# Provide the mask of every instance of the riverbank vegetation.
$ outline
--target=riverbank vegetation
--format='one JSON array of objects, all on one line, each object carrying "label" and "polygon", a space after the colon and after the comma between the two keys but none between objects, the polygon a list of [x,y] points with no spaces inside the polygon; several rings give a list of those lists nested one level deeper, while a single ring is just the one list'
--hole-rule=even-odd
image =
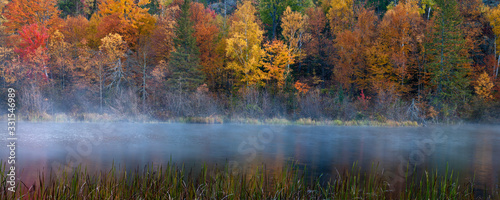
[{"label": "riverbank vegetation", "polygon": [[320,177],[308,177],[304,169],[293,164],[275,171],[271,171],[264,166],[250,170],[242,170],[227,168],[218,168],[208,169],[205,165],[199,171],[187,170],[183,167],[172,164],[156,167],[146,166],[142,169],[137,169],[133,171],[113,167],[109,171],[90,172],[80,166],[69,172],[61,170],[48,174],[40,174],[38,179],[32,183],[18,183],[15,193],[7,191],[5,164],[1,167],[0,194],[1,199],[137,199],[478,199],[500,199],[498,188],[482,188],[474,184],[473,178],[468,181],[461,181],[451,170],[441,174],[434,172],[425,172],[420,175],[413,175],[405,178],[401,185],[391,185],[392,182],[384,172],[375,166],[365,172],[355,165],[351,169],[341,170],[330,179]]},{"label": "riverbank vegetation", "polygon": [[[0,71],[1,99],[7,99],[7,87],[16,88],[17,113],[26,120],[74,120],[101,121],[107,118],[143,121],[168,121],[220,123],[230,121],[267,122],[285,124],[345,124],[402,123],[414,121],[420,124],[430,123],[481,122],[499,123],[500,118],[500,90],[498,74],[500,59],[500,8],[494,4],[485,5],[482,0],[421,0],[396,1],[382,0],[323,0],[315,1],[293,0],[281,2],[265,0],[243,1],[228,0],[221,2],[210,0],[195,2],[179,0],[59,0],[29,0],[0,1]],[[0,104],[1,110],[7,110],[6,104]]]},{"label": "riverbank vegetation", "polygon": [[[348,121],[336,120],[316,120],[309,118],[300,118],[296,120],[289,120],[285,118],[270,118],[266,119],[248,118],[230,118],[219,116],[197,117],[183,117],[164,120],[155,120],[141,115],[132,117],[130,116],[121,117],[106,114],[88,113],[81,114],[77,117],[72,117],[62,113],[51,115],[46,114],[37,118],[32,117],[30,118],[25,118],[25,120],[30,120],[30,122],[83,122],[88,123],[97,122],[101,123],[114,122],[131,122],[154,123],[182,123],[205,124],[222,124],[226,123],[239,124],[268,125],[301,125],[324,126],[386,126],[390,127],[409,126],[422,126],[416,121],[400,121],[386,120],[382,121],[370,120],[352,120]],[[5,119],[0,117],[0,121]]]}]

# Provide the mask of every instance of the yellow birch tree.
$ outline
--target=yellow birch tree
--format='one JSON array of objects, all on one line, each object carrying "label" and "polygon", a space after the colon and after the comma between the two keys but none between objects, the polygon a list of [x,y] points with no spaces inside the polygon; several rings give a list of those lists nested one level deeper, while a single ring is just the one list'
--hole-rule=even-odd
[{"label": "yellow birch tree", "polygon": [[266,79],[265,73],[261,70],[261,59],[265,52],[261,47],[261,43],[263,39],[263,31],[259,25],[258,20],[255,14],[256,10],[250,1],[245,1],[239,5],[232,17],[227,40],[226,41],[227,44],[226,49],[226,56],[230,59],[227,65],[227,67],[235,72],[239,83],[249,86],[256,85],[262,85],[264,79]]}]

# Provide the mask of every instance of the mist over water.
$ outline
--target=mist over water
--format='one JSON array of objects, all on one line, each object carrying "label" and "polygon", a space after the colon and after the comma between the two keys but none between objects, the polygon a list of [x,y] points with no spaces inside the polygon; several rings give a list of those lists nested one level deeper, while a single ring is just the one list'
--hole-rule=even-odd
[{"label": "mist over water", "polygon": [[[188,168],[198,168],[205,163],[210,167],[228,164],[232,169],[241,170],[251,169],[264,165],[270,170],[279,169],[292,162],[306,167],[314,175],[324,174],[326,176],[335,175],[338,171],[346,168],[350,169],[355,161],[363,170],[369,170],[372,164],[379,164],[378,169],[397,175],[400,168],[406,169],[408,163],[420,170],[438,170],[444,173],[447,165],[463,180],[474,177],[478,184],[487,187],[498,187],[500,168],[500,126],[473,125],[433,127],[352,127],[306,126],[251,125],[229,124],[156,124],[128,123],[42,123],[18,122],[17,160],[16,166],[21,168],[18,172],[21,181],[33,182],[40,172],[47,173],[56,166],[75,167],[79,165],[86,166],[89,171],[108,171],[113,163],[117,166],[131,168],[141,168],[147,165],[161,165],[171,161],[177,164],[184,164]],[[8,149],[4,146],[0,151],[4,155],[8,155]],[[6,138],[0,138],[2,144],[8,144]],[[2,134],[7,135],[6,130],[2,130]]]}]

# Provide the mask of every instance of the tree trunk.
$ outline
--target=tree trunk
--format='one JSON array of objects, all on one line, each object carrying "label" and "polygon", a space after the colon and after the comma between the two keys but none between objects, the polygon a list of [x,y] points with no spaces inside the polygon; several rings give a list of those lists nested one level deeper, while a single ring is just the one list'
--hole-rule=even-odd
[{"label": "tree trunk", "polygon": [[431,19],[430,18],[431,7],[429,7],[428,11],[427,20]]},{"label": "tree trunk", "polygon": [[145,110],[145,106],[146,102],[145,104],[146,96],[146,66],[147,68],[146,59],[146,54],[147,53],[143,52],[143,58],[144,56],[143,65],[143,80],[142,97],[143,111]]},{"label": "tree trunk", "polygon": [[103,104],[103,78],[102,65],[99,65],[99,88],[100,104],[100,111],[102,114],[103,108],[102,110]]},{"label": "tree trunk", "polygon": [[495,72],[495,80],[498,76],[500,62],[500,54],[497,59],[497,64]]}]

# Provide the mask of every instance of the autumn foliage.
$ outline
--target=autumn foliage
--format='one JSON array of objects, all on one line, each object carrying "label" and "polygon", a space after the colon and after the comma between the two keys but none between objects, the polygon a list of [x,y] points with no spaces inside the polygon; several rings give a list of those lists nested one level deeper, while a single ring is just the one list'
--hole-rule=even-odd
[{"label": "autumn foliage", "polygon": [[20,30],[23,26],[33,24],[38,24],[49,29],[54,30],[59,28],[62,21],[59,17],[60,12],[57,8],[57,0],[13,0],[6,5],[3,15],[8,20],[4,24],[7,28],[7,32],[13,33]]},{"label": "autumn foliage", "polygon": [[490,78],[486,72],[483,72],[478,78],[476,86],[474,86],[475,91],[479,97],[485,100],[489,100],[492,98],[492,94],[491,96],[493,86],[494,86],[490,79]]},{"label": "autumn foliage", "polygon": [[263,61],[263,66],[267,75],[265,78],[269,84],[271,84],[275,87],[283,88],[285,81],[286,76],[290,75],[290,70],[289,65],[294,64],[294,56],[289,48],[281,41],[276,40],[271,43],[265,44],[264,46],[266,54],[263,58],[262,63]]},{"label": "autumn foliage", "polygon": [[200,63],[203,67],[202,70],[204,73],[211,88],[215,88],[215,85],[220,75],[223,63],[223,53],[217,49],[220,41],[219,37],[220,29],[216,17],[216,13],[209,8],[205,8],[205,6],[201,3],[196,3],[196,2],[191,5],[190,10],[191,13],[190,18],[194,23],[194,31],[193,35],[196,39],[197,46],[200,52]]},{"label": "autumn foliage", "polygon": [[261,46],[261,43],[263,39],[263,32],[259,25],[256,15],[256,10],[250,1],[244,1],[241,6],[237,9],[232,17],[228,35],[226,50],[226,56],[230,59],[227,65],[229,69],[234,70],[236,74],[237,82],[247,86],[259,85],[263,85],[263,81],[267,78],[261,68],[261,59],[265,53]]},{"label": "autumn foliage", "polygon": [[149,3],[147,0],[139,1],[138,3],[131,0],[103,0],[100,5],[97,14],[92,16],[91,23],[97,31],[94,36],[99,39],[104,37],[110,33],[116,33],[122,35],[124,39],[131,48],[134,48],[137,43],[140,36],[149,34],[154,28],[156,19],[148,13],[148,9],[140,7]]},{"label": "autumn foliage", "polygon": [[19,54],[22,62],[28,66],[30,66],[26,70],[26,75],[31,78],[42,78],[47,80],[48,69],[46,65],[48,58],[46,44],[48,37],[48,31],[45,27],[41,27],[36,24],[32,24],[23,26],[19,32],[19,36],[21,40],[17,47],[14,51]]},{"label": "autumn foliage", "polygon": [[[14,0],[0,2],[0,72],[2,76],[0,83],[11,86],[30,85],[44,96],[52,96],[55,107],[74,113],[89,111],[139,113],[167,118],[179,115],[202,116],[220,113],[227,115],[246,113],[244,116],[333,118],[348,119],[403,119],[440,121],[444,119],[470,119],[478,113],[477,102],[487,102],[492,111],[499,108],[500,30],[500,6],[486,5],[480,0],[418,0],[396,1],[382,8],[373,0],[366,1],[342,0],[298,1],[245,0],[234,5],[210,2],[205,3],[180,0],[118,0],[78,1],[78,8],[68,10],[61,2],[54,0]],[[420,113],[405,114],[407,110],[420,110]]]}]

